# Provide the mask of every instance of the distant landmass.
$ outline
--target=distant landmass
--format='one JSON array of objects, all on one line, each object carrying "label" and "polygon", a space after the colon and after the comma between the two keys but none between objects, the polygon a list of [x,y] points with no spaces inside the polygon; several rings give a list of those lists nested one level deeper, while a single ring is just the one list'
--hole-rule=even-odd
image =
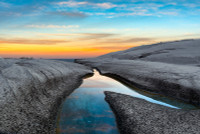
[{"label": "distant landmass", "polygon": [[74,62],[75,59],[48,59],[51,60],[56,60],[68,62]]}]

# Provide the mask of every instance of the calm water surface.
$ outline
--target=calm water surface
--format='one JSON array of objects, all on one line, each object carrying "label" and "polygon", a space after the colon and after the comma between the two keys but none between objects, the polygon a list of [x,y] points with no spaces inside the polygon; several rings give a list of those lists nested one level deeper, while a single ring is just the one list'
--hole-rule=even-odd
[{"label": "calm water surface", "polygon": [[[71,95],[67,97],[63,105],[58,118],[57,133],[60,134],[119,134],[116,126],[115,117],[108,104],[104,99],[105,98],[104,91],[112,91],[125,94],[144,99],[148,101],[169,107],[176,108],[194,108],[193,106],[189,105],[162,97],[157,95],[149,95],[145,96],[137,91],[132,89],[113,79],[105,76],[100,75],[97,71],[94,71],[94,76],[84,80],[84,81],[80,88],[76,89]],[[161,99],[162,101],[156,101]],[[168,103],[161,102],[163,101],[167,102]]]}]

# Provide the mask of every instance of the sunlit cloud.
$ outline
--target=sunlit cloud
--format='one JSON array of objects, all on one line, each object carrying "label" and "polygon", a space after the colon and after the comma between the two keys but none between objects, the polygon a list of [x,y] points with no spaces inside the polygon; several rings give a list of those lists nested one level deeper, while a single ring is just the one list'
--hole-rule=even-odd
[{"label": "sunlit cloud", "polygon": [[62,28],[66,29],[73,28],[79,28],[79,25],[27,25],[24,27],[31,28]]},{"label": "sunlit cloud", "polygon": [[105,33],[55,33],[57,34],[49,33],[38,33],[38,35],[51,36],[68,36],[83,37],[79,39],[82,39],[80,40],[85,39],[83,40],[90,39],[96,39],[109,37],[118,35],[119,34]]},{"label": "sunlit cloud", "polygon": [[182,35],[179,36],[182,37],[186,37],[195,38],[193,39],[197,38],[200,39],[200,33],[185,33]]},{"label": "sunlit cloud", "polygon": [[125,5],[117,5],[109,2],[99,3],[94,3],[83,1],[85,2],[78,2],[74,1],[70,0],[72,1],[65,1],[56,3],[57,5],[64,6],[73,7],[86,6],[90,6],[98,8],[107,9],[109,9],[117,7],[125,7]]},{"label": "sunlit cloud", "polygon": [[82,38],[79,38],[79,40],[85,40],[98,39],[104,39],[108,37],[116,36],[117,34],[103,33],[82,33],[84,34],[79,34],[83,36]]},{"label": "sunlit cloud", "polygon": [[100,47],[102,46],[97,47],[93,47],[93,49],[106,50],[113,50],[111,51],[115,50],[113,51],[124,50],[129,48],[132,46],[118,46],[115,45],[111,46],[104,46]]},{"label": "sunlit cloud", "polygon": [[62,1],[64,2],[59,2],[55,4],[62,6],[63,5],[67,6],[72,7],[83,5],[87,5],[89,3],[87,2],[83,2],[69,1]]},{"label": "sunlit cloud", "polygon": [[112,8],[117,7],[117,5],[110,3],[98,3],[94,5],[101,8],[109,9]]},{"label": "sunlit cloud", "polygon": [[68,57],[92,57],[97,56],[111,52],[127,49],[136,46],[148,44],[163,41],[187,39],[200,37],[200,16],[200,4],[199,0],[194,0],[190,1],[184,0],[110,0],[103,1],[99,0],[41,0],[40,2],[33,0],[22,0],[18,1],[8,0],[1,0],[0,5],[0,23],[1,27],[0,34],[0,55],[7,56],[11,55],[16,57],[29,55],[35,57],[54,57],[59,58]]},{"label": "sunlit cloud", "polygon": [[55,45],[60,43],[64,43],[71,42],[67,40],[63,40],[49,39],[22,39],[14,38],[8,39],[4,38],[0,38],[0,44],[30,44],[45,45]]},{"label": "sunlit cloud", "polygon": [[115,38],[104,41],[104,43],[132,43],[147,42],[153,42],[157,39],[153,38],[144,38],[140,37],[136,38],[128,37],[122,37],[120,38]]}]

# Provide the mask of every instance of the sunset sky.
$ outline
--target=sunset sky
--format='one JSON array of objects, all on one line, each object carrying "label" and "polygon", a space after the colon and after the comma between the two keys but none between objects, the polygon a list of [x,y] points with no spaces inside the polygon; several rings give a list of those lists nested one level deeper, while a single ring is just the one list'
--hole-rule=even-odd
[{"label": "sunset sky", "polygon": [[200,0],[103,0],[53,0],[0,0],[0,57],[24,57],[47,58],[80,58],[93,57],[115,51],[127,49],[131,47],[158,42],[195,38],[200,38]]}]

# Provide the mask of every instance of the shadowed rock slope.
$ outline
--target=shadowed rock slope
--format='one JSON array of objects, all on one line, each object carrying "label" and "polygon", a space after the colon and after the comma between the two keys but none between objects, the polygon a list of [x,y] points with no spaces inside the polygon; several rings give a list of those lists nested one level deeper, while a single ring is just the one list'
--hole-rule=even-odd
[{"label": "shadowed rock slope", "polygon": [[55,133],[55,129],[56,117],[58,109],[64,98],[68,95],[82,83],[82,78],[87,74],[92,73],[91,68],[72,63],[63,62],[59,61],[39,60],[13,59],[0,59],[0,119],[0,133],[25,134],[51,134]]},{"label": "shadowed rock slope", "polygon": [[200,130],[200,119],[199,110],[186,110],[174,109],[160,105],[148,102],[144,100],[126,95],[110,92],[105,92],[106,96],[106,100],[115,113],[117,119],[117,123],[121,134],[199,134]]}]

